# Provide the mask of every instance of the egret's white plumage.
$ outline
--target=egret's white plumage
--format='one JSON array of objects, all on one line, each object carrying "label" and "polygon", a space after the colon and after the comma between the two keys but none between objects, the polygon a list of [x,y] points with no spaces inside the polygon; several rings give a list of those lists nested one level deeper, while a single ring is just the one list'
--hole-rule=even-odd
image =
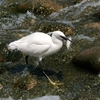
[{"label": "egret's white plumage", "polygon": [[[39,57],[37,58],[42,59],[42,57],[44,57],[48,55],[52,54],[56,52],[62,47],[63,43],[63,39],[67,37],[60,31],[55,31],[50,33],[52,33],[52,36],[50,36],[47,34],[40,32],[36,32],[22,38],[16,41],[12,42],[8,45],[8,49],[12,50],[16,49],[30,56]],[[67,44],[68,49],[70,45],[69,43],[68,43]],[[71,41],[66,40],[69,42]],[[63,38],[61,37],[65,37]]]},{"label": "egret's white plumage", "polygon": [[[16,50],[15,49],[20,51],[26,54],[27,55],[29,55],[27,56],[26,57],[26,62],[28,65],[28,60],[27,62],[28,57],[29,56],[33,56],[39,58],[39,62],[41,62],[42,58],[43,58],[48,55],[53,54],[59,50],[61,49],[59,48],[61,48],[63,44],[63,40],[66,40],[67,45],[66,45],[68,49],[70,47],[70,43],[72,41],[69,41],[69,38],[65,38],[67,37],[62,33],[64,32],[59,31],[55,31],[53,32],[49,32],[49,34],[47,34],[40,32],[36,32],[22,38],[13,42],[12,42],[8,45],[8,49],[12,50]],[[43,73],[54,86],[56,83],[52,82],[50,78],[46,75],[46,73],[42,70]]]}]

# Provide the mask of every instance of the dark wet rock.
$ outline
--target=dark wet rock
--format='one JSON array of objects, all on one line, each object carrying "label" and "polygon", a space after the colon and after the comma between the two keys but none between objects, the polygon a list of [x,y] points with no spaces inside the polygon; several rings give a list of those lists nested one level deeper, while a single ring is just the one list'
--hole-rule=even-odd
[{"label": "dark wet rock", "polygon": [[4,55],[1,53],[0,54],[0,62],[3,62],[5,59]]},{"label": "dark wet rock", "polygon": [[83,0],[72,0],[73,2],[72,3],[74,4],[79,3]]},{"label": "dark wet rock", "polygon": [[27,12],[27,10],[33,11],[36,15],[41,15],[46,16],[52,13],[52,12],[60,10],[62,7],[63,6],[51,0],[25,0],[27,1],[23,0],[20,1],[16,0],[15,1],[9,0],[11,1],[7,0],[5,2],[6,5],[8,2],[7,8],[8,6],[11,10],[12,8],[12,11],[17,12],[15,11],[20,12],[24,12],[22,13]]},{"label": "dark wet rock", "polygon": [[5,43],[1,43],[0,46],[0,62],[11,61],[17,61],[22,57],[22,53],[18,51],[8,51],[7,46],[7,44]]},{"label": "dark wet rock", "polygon": [[6,59],[7,52],[7,48],[5,43],[0,43],[0,62],[4,62]]},{"label": "dark wet rock", "polygon": [[3,86],[0,82],[0,90],[4,89],[3,88]]},{"label": "dark wet rock", "polygon": [[50,20],[47,24],[47,21],[45,21],[41,22],[38,26],[37,24],[37,30],[39,31],[46,32],[46,33],[59,30],[63,32],[64,32],[64,34],[68,35],[72,35],[73,34],[72,30],[73,32],[72,28],[64,24],[55,22],[50,22]]},{"label": "dark wet rock", "polygon": [[82,94],[80,94],[76,95],[76,97],[72,100],[99,100],[100,98],[95,96],[95,95]]},{"label": "dark wet rock", "polygon": [[77,4],[75,3],[79,3],[83,0],[51,0],[54,1],[62,5],[64,6],[62,7],[68,7],[66,6]]},{"label": "dark wet rock", "polygon": [[4,73],[5,73],[6,69],[7,71],[7,66],[3,65],[4,64],[0,64],[0,75]]},{"label": "dark wet rock", "polygon": [[98,46],[88,49],[85,50],[75,56],[72,61],[74,64],[80,67],[88,70],[94,73],[98,73],[100,70],[100,46]]},{"label": "dark wet rock", "polygon": [[[68,35],[72,35],[73,33],[73,28],[65,24],[51,21],[43,21],[39,20],[41,21],[32,19],[28,19],[23,22],[21,27],[25,28],[26,30],[29,26],[30,27],[32,31],[39,31],[47,33],[50,32],[59,30],[63,32],[64,32],[64,34]],[[22,33],[21,32],[21,34],[22,34]]]},{"label": "dark wet rock", "polygon": [[23,11],[31,10],[37,15],[41,15],[45,16],[50,14],[55,11],[57,11],[63,7],[61,5],[56,3],[51,0],[33,0],[35,1],[31,0],[29,0],[25,2],[20,2],[22,3],[18,4],[17,9],[19,11],[25,10]]},{"label": "dark wet rock", "polygon": [[27,75],[29,76],[24,76],[17,80],[13,79],[14,80],[15,80],[14,84],[13,85],[14,87],[26,90],[30,90],[36,87],[37,83],[38,82],[34,79],[33,78],[31,75]]},{"label": "dark wet rock", "polygon": [[93,16],[96,21],[100,21],[100,8],[99,10],[95,12]]},{"label": "dark wet rock", "polygon": [[22,53],[19,51],[8,51],[8,52],[6,56],[6,61],[11,61],[16,62],[14,61],[19,61],[22,56]]},{"label": "dark wet rock", "polygon": [[[54,20],[59,21],[57,20],[64,21],[69,21],[70,23],[70,21],[74,23],[72,24],[77,24],[77,21],[76,20],[79,20],[80,16],[81,17],[80,22],[79,24],[79,21],[78,22],[78,25],[81,24],[87,23],[87,20],[89,22],[90,21],[90,17],[92,17],[93,19],[92,13],[93,15],[96,11],[97,9],[98,11],[99,6],[99,1],[98,4],[96,0],[96,2],[93,2],[93,0],[89,1],[91,2],[83,1],[79,2],[81,3],[77,3],[77,1],[73,1],[75,2],[73,3],[77,5],[66,7],[63,9],[57,12],[51,14],[49,17]],[[98,5],[98,8],[96,5],[95,11],[94,8],[94,4],[92,7],[91,3],[95,3],[93,4],[97,3],[95,4]],[[80,11],[80,9],[84,9],[85,10]],[[84,8],[85,6],[85,9]]]}]

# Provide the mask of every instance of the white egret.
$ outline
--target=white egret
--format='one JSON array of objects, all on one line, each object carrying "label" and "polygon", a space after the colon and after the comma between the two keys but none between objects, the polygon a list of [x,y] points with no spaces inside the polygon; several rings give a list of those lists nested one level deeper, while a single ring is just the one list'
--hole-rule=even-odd
[{"label": "white egret", "polygon": [[[52,35],[51,36],[47,34],[40,32],[36,32],[26,36],[20,39],[10,43],[8,46],[8,49],[12,50],[16,50],[14,49],[21,51],[21,52],[26,54],[27,55],[26,58],[26,62],[28,65],[28,56],[33,56],[38,58],[39,60],[39,64],[41,64],[42,59],[46,56],[53,54],[59,50],[60,50],[63,45],[63,40],[65,40],[69,43],[67,43],[68,50],[69,48],[71,40],[70,42],[70,39],[72,38],[68,38],[62,33],[64,32],[58,31],[53,31],[55,32],[50,32],[48,33]],[[52,82],[50,78],[46,75],[46,74],[42,69],[42,71],[44,74],[53,85],[57,84],[53,82]]]}]

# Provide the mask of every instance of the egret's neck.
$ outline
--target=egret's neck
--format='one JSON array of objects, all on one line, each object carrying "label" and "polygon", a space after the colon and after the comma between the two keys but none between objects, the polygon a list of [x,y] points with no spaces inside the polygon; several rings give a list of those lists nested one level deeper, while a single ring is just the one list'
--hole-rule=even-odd
[{"label": "egret's neck", "polygon": [[59,48],[61,48],[63,44],[62,40],[57,39],[55,36],[52,36],[52,40],[54,45]]},{"label": "egret's neck", "polygon": [[51,45],[50,49],[46,52],[44,56],[53,54],[58,51],[59,51],[63,44],[63,42],[55,37],[53,36],[50,38],[52,39],[52,43],[49,45]]}]

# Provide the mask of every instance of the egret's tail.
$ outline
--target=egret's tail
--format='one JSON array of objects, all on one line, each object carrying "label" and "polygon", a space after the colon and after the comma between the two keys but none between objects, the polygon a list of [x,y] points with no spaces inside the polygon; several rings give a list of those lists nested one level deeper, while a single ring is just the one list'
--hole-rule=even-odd
[{"label": "egret's tail", "polygon": [[8,45],[8,49],[11,50],[18,50],[18,46],[17,46],[16,42],[12,42]]}]

